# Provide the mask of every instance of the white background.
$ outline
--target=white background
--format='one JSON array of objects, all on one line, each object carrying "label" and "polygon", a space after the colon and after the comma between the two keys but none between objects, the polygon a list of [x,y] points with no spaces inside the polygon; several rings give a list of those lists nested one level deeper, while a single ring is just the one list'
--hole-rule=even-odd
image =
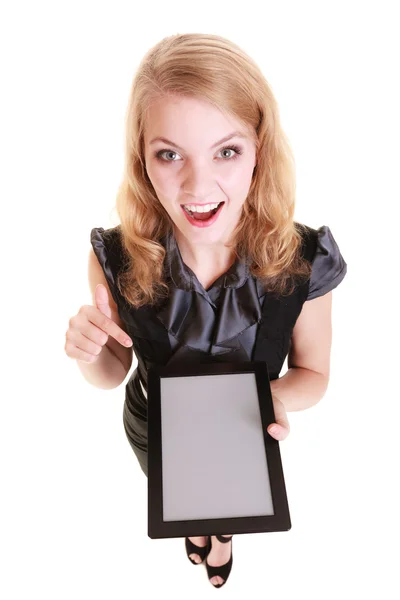
[{"label": "white background", "polygon": [[295,153],[297,168],[297,220],[316,228],[328,224],[348,265],[348,275],[333,293],[333,337],[330,388],[319,404],[308,410],[288,414],[292,432],[280,445],[292,522],[290,532],[233,536],[234,569],[222,593],[237,599],[254,592],[268,598],[322,600],[373,597],[395,599],[400,595],[397,577],[399,533],[398,460],[399,256],[397,241],[399,214],[399,41],[395,2],[290,2],[190,3],[80,2],[7,2],[0,10],[1,89],[0,134],[1,170],[2,382],[0,430],[1,457],[0,596],[5,599],[118,600],[162,594],[179,598],[203,598],[214,593],[203,566],[194,567],[186,557],[183,538],[152,540],[147,536],[147,481],[126,439],[122,421],[124,384],[109,392],[92,387],[63,349],[69,318],[91,299],[87,278],[90,229],[118,224],[114,203],[123,168],[123,120],[132,78],[144,52],[168,34],[196,32],[220,34],[240,45],[260,65],[279,103],[282,123]]}]

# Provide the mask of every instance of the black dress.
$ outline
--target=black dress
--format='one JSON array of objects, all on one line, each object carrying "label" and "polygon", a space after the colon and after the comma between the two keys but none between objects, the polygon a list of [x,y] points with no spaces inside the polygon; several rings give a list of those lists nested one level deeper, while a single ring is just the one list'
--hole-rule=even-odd
[{"label": "black dress", "polygon": [[145,305],[137,309],[129,306],[116,285],[117,276],[124,263],[123,249],[120,242],[120,225],[106,230],[100,227],[91,229],[90,241],[101,266],[118,309],[119,316],[125,324],[127,332],[133,341],[133,347],[138,363],[125,387],[125,399],[123,413],[123,423],[128,440],[146,476],[147,468],[147,371],[152,364],[165,365],[221,361],[225,362],[258,360],[267,362],[270,380],[277,379],[289,350],[291,334],[304,302],[325,294],[337,286],[346,275],[347,265],[328,226],[321,226],[317,230],[307,226],[303,232],[302,254],[312,263],[311,278],[305,283],[299,284],[290,296],[281,296],[265,291],[260,282],[250,274],[247,261],[237,261],[206,290],[198,280],[195,274],[183,261],[173,233],[168,234],[161,242],[167,250],[164,270],[170,291],[168,298],[155,306]]}]

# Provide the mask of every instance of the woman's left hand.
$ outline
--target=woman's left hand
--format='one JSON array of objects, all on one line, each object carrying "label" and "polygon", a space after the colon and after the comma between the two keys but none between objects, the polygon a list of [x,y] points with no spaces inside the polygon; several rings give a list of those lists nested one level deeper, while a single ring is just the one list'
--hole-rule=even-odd
[{"label": "woman's left hand", "polygon": [[290,431],[290,427],[285,408],[283,404],[277,397],[272,394],[273,405],[275,416],[276,421],[268,426],[267,431],[275,440],[282,441],[289,435]]}]

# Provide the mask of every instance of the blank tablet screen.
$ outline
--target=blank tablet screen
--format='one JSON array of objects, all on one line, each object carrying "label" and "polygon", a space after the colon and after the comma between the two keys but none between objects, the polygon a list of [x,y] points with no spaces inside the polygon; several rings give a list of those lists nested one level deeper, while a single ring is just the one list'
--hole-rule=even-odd
[{"label": "blank tablet screen", "polygon": [[255,377],[253,372],[240,374],[161,378],[161,396],[163,515],[164,521],[174,521],[180,519],[214,519],[273,514],[271,493]]},{"label": "blank tablet screen", "polygon": [[203,364],[178,368],[155,367],[149,371],[148,416],[148,487],[149,537],[171,537],[243,532],[287,530],[291,527],[278,442],[267,433],[267,426],[275,420],[266,363],[254,362],[241,364],[225,363]]}]

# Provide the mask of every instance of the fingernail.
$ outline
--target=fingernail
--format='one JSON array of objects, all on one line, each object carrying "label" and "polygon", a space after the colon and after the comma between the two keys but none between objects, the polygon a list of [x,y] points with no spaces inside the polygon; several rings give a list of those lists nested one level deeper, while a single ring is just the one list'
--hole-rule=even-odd
[{"label": "fingernail", "polygon": [[276,433],[278,432],[278,428],[277,426],[273,426],[270,428],[270,432],[272,433]]}]

